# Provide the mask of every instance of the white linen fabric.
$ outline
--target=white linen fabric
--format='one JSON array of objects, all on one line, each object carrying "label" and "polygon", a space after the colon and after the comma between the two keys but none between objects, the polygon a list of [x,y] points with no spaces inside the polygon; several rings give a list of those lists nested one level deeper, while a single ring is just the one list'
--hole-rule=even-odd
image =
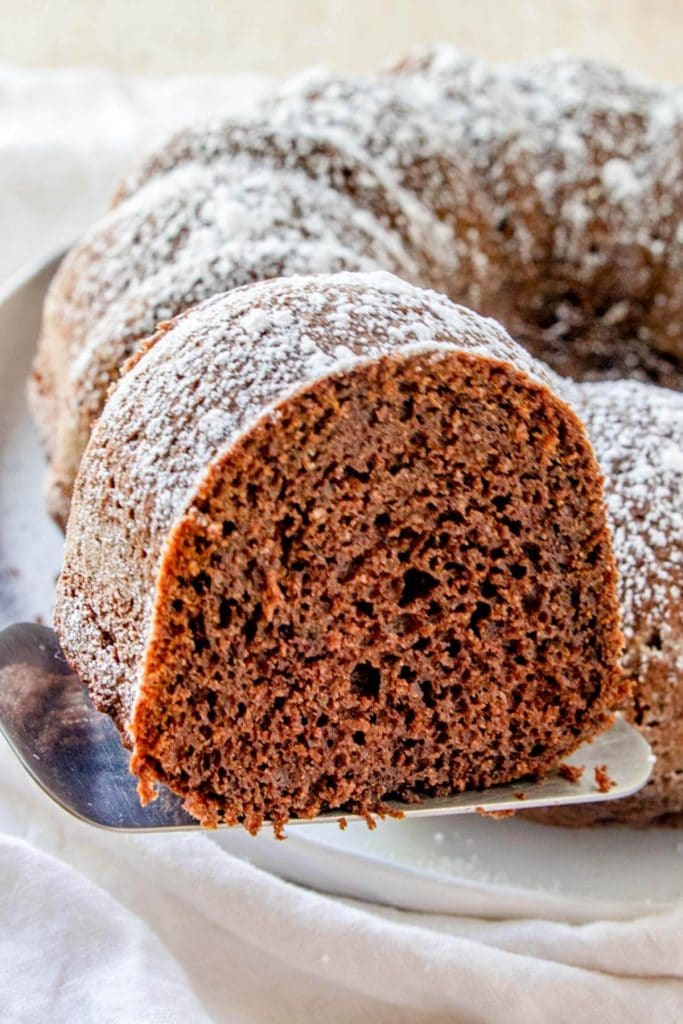
[{"label": "white linen fabric", "polygon": [[[683,907],[627,921],[572,925],[529,918],[501,920],[411,913],[329,897],[289,884],[222,850],[211,838],[199,833],[133,836],[101,832],[69,818],[38,792],[0,739],[0,1021],[60,1024],[217,1024],[221,1022],[425,1022],[557,1023],[568,1022],[679,1022],[683,1017]],[[23,263],[39,260],[76,236],[105,205],[114,181],[133,152],[176,123],[213,112],[243,109],[247,98],[261,94],[268,83],[256,78],[124,80],[100,71],[34,72],[0,67],[0,283]]]}]

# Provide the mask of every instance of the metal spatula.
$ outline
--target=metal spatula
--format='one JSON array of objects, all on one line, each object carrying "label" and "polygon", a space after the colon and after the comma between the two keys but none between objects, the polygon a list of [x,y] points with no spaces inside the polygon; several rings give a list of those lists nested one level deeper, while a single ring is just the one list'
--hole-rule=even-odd
[{"label": "metal spatula", "polygon": [[[17,624],[0,631],[0,728],[27,772],[52,800],[79,819],[107,829],[157,831],[168,829],[197,829],[201,826],[183,810],[180,799],[164,789],[150,806],[141,807],[136,792],[136,781],[128,769],[128,755],[110,718],[94,709],[81,682],[67,664],[53,630],[33,624]],[[578,781],[571,781],[557,772],[541,781],[524,780],[478,792],[466,792],[451,797],[427,798],[415,806],[396,802],[390,805],[407,816],[459,814],[480,810],[495,812],[622,798],[640,789],[647,781],[655,761],[648,744],[634,728],[619,717],[612,728],[567,759],[568,764],[585,768]],[[594,768],[604,766],[613,786],[606,795],[597,788]],[[309,821],[338,821],[343,811],[331,811]],[[305,823],[294,819],[291,825]]]}]

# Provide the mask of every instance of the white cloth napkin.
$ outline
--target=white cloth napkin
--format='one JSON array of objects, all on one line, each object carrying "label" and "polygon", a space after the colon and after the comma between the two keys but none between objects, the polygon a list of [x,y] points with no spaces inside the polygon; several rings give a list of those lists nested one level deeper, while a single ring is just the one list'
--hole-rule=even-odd
[{"label": "white cloth napkin", "polygon": [[[223,1022],[425,1022],[557,1023],[650,1021],[665,1024],[683,1021],[683,907],[629,921],[570,925],[535,919],[491,920],[409,913],[328,897],[288,884],[223,851],[213,840],[200,834],[137,837],[105,833],[78,823],[52,805],[26,777],[0,739],[0,1021],[60,1024],[205,1024]],[[0,282],[22,263],[40,259],[75,236],[103,207],[117,175],[133,152],[173,124],[214,111],[240,109],[267,86],[257,78],[124,80],[100,71],[31,72],[0,68]]]}]

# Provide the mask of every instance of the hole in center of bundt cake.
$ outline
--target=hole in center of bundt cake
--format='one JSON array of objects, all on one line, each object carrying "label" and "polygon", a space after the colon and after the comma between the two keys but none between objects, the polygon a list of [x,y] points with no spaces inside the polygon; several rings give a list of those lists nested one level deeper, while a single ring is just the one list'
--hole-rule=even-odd
[{"label": "hole in center of bundt cake", "polygon": [[252,830],[263,820],[312,815],[331,805],[369,813],[391,795],[408,799],[500,782],[547,768],[604,720],[602,693],[614,670],[617,637],[613,610],[600,600],[612,573],[595,463],[576,419],[550,392],[503,363],[448,349],[437,354],[386,357],[319,381],[287,400],[213,465],[194,503],[173,531],[162,567],[153,634],[133,723],[136,769],[186,795],[190,809],[206,822],[243,820]]}]

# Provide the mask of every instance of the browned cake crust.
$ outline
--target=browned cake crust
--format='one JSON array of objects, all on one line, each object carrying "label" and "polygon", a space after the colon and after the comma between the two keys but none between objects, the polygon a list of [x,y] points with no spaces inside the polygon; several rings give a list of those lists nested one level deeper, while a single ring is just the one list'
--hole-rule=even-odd
[{"label": "browned cake crust", "polygon": [[389,796],[408,800],[544,773],[586,738],[603,729],[625,692],[618,664],[621,640],[614,571],[597,464],[578,418],[551,388],[551,379],[496,324],[386,275],[341,275],[264,283],[217,298],[186,314],[161,332],[123,379],[96,426],[79,475],[55,620],[67,655],[101,706],[130,727],[134,767],[147,797],[158,780],[184,796],[188,809],[206,825],[241,822],[253,832],[269,819],[279,830],[290,816],[307,817],[333,806],[363,813],[380,812]]}]

